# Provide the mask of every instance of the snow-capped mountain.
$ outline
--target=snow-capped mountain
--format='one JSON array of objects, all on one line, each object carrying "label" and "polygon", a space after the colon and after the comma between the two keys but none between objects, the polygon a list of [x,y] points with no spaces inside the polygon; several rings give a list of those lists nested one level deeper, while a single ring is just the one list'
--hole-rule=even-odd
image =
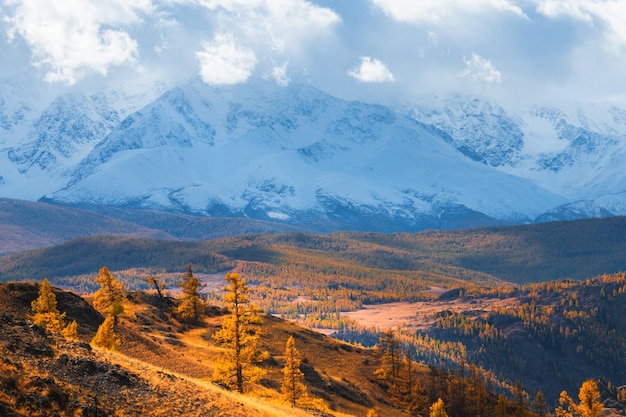
[{"label": "snow-capped mountain", "polygon": [[55,97],[41,112],[31,110],[31,122],[0,106],[9,123],[0,153],[0,196],[29,199],[43,199],[71,205],[98,204],[210,215],[227,215],[276,220],[322,230],[346,229],[367,230],[416,230],[428,227],[458,227],[543,220],[624,213],[625,170],[621,170],[626,129],[626,113],[617,108],[601,109],[592,115],[580,111],[574,118],[557,109],[538,107],[516,114],[488,101],[457,96],[405,106],[396,111],[384,106],[341,100],[305,84],[280,87],[264,81],[249,85],[214,88],[196,80],[164,92],[156,98],[130,96],[118,90],[86,94],[76,91]]},{"label": "snow-capped mountain", "polygon": [[413,229],[468,224],[484,224],[495,219],[513,222],[528,221],[566,200],[537,186],[531,182],[499,171],[465,157],[441,138],[439,131],[381,106],[339,100],[309,86],[298,85],[282,88],[266,84],[249,87],[210,88],[197,81],[167,92],[152,103],[123,120],[118,128],[105,137],[76,168],[66,187],[47,196],[57,202],[120,205],[212,215],[223,214],[280,220],[301,224],[333,224],[332,228]]},{"label": "snow-capped mountain", "polygon": [[[37,199],[50,191],[64,186],[69,179],[69,175],[74,168],[93,148],[104,137],[119,126],[121,120],[153,99],[156,95],[152,90],[136,95],[129,95],[118,89],[99,91],[88,95],[80,91],[64,92],[55,96],[39,86],[30,86],[12,82],[8,82],[2,85],[0,103],[8,103],[4,107],[0,106],[0,117],[6,122],[0,140],[4,146],[0,151],[0,182],[11,186],[10,194],[1,193],[5,196],[28,199]],[[28,103],[34,103],[41,108],[33,107]]]},{"label": "snow-capped mountain", "polygon": [[402,106],[400,111],[419,121],[432,124],[450,136],[449,142],[468,157],[494,167],[500,171],[531,180],[542,187],[567,198],[571,202],[553,209],[539,220],[556,220],[613,215],[622,215],[626,206],[623,195],[626,191],[626,170],[623,162],[626,158],[626,111],[613,105],[589,105],[585,108],[578,108],[568,113],[557,108],[535,106],[525,111],[510,112],[490,102],[473,98],[454,96],[429,105],[421,103]]}]

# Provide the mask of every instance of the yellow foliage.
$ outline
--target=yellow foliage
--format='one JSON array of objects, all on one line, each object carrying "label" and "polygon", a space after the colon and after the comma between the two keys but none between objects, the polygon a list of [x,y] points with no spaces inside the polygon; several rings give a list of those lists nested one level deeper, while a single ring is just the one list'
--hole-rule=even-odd
[{"label": "yellow foliage", "polygon": [[182,281],[176,284],[183,289],[182,290],[181,302],[176,311],[183,319],[196,320],[200,318],[204,311],[204,304],[199,294],[199,289],[204,286],[193,273],[191,265],[187,265],[186,270],[182,277]]},{"label": "yellow foliage", "polygon": [[304,375],[300,369],[301,359],[300,354],[296,348],[293,336],[291,336],[287,339],[285,354],[285,365],[283,369],[283,374],[284,376],[281,390],[286,400],[294,407],[299,399],[307,395],[307,388],[304,384]]},{"label": "yellow foliage", "polygon": [[91,342],[94,346],[101,347],[106,349],[113,350],[117,349],[121,343],[119,337],[115,334],[114,329],[114,320],[113,316],[107,316],[103,322],[98,329],[96,334]]},{"label": "yellow foliage", "polygon": [[259,380],[265,373],[262,369],[252,366],[253,363],[263,361],[269,356],[268,352],[258,352],[257,347],[258,340],[262,334],[260,327],[262,323],[259,309],[250,303],[247,295],[249,291],[244,279],[235,273],[226,274],[226,281],[231,284],[224,288],[226,292],[222,298],[232,314],[225,318],[220,329],[213,336],[216,342],[228,348],[214,368],[213,381],[222,383],[243,394],[246,385],[251,384]]},{"label": "yellow foliage", "polygon": [[64,327],[64,323],[65,313],[62,314],[58,311],[56,297],[47,278],[45,278],[40,286],[38,298],[31,303],[31,307],[34,314],[32,318],[34,323],[42,326],[51,331],[60,332]]},{"label": "yellow foliage", "polygon": [[[561,405],[555,410],[557,417],[599,417],[602,413],[603,405],[602,405],[600,393],[597,384],[592,380],[586,380],[581,386],[578,397],[579,399],[579,404],[576,404],[566,391],[561,392],[559,402]],[[562,407],[564,404],[567,408],[567,410]]]},{"label": "yellow foliage", "polygon": [[100,289],[95,292],[93,304],[94,308],[103,314],[109,314],[116,317],[124,312],[124,304],[127,300],[123,284],[117,281],[110,272],[107,267],[102,267],[99,271],[99,275],[95,280],[96,283],[100,284]]},{"label": "yellow foliage", "polygon": [[429,416],[432,417],[448,417],[448,416],[445,409],[445,405],[442,399],[440,397],[436,402],[432,404],[430,408],[430,412]]},{"label": "yellow foliage", "polygon": [[77,324],[76,320],[74,320],[66,326],[61,332],[66,339],[69,340],[78,340]]}]

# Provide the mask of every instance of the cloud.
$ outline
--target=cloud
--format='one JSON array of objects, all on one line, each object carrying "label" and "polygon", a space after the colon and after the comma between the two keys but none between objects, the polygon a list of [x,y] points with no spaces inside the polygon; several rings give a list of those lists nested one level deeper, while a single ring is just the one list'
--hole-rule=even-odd
[{"label": "cloud", "polygon": [[257,60],[253,51],[240,46],[236,39],[232,35],[224,34],[217,34],[212,42],[204,42],[202,51],[197,52],[196,55],[200,63],[200,74],[204,82],[211,85],[226,84],[236,84],[246,82],[251,75],[256,65]]},{"label": "cloud", "polygon": [[268,47],[274,51],[280,53],[290,48],[298,49],[306,42],[326,34],[341,21],[340,16],[331,9],[322,7],[305,0],[195,0],[201,5],[216,13],[222,31],[239,31],[238,35],[253,40],[265,42]]},{"label": "cloud", "polygon": [[488,83],[501,83],[501,73],[496,68],[490,60],[486,59],[475,53],[473,53],[470,59],[464,59],[466,69],[460,73],[460,77],[470,77],[475,80]]},{"label": "cloud", "polygon": [[428,23],[439,23],[445,21],[448,16],[460,14],[462,15],[469,13],[478,14],[493,10],[500,12],[512,13],[522,17],[527,17],[522,9],[513,2],[505,0],[421,0],[417,1],[395,0],[371,0],[372,4],[377,8],[389,16],[398,21],[415,24]]},{"label": "cloud", "polygon": [[626,2],[619,0],[606,0],[602,1],[594,0],[536,0],[537,4],[537,12],[549,18],[555,19],[565,17],[569,17],[583,22],[593,27],[597,27],[603,31],[608,41],[608,47],[618,52],[626,47]]},{"label": "cloud", "polygon": [[[338,14],[328,8],[322,7],[305,0],[187,0],[208,10],[210,20],[216,33],[227,34],[246,47],[246,54],[240,46],[239,62],[246,65],[237,67],[242,69],[238,77],[232,77],[237,82],[243,82],[249,77],[254,69],[253,61],[263,74],[270,74],[279,85],[286,85],[291,81],[286,75],[286,66],[276,67],[274,62],[279,61],[300,62],[310,60],[310,51],[319,48],[321,39],[333,33],[333,28],[342,21]],[[201,72],[204,80],[213,80],[206,72],[207,61],[205,51],[197,54],[203,56]],[[233,50],[232,45],[220,49]],[[252,61],[252,56],[259,58]],[[224,55],[210,52],[214,55]],[[231,61],[228,59],[221,62]]]},{"label": "cloud", "polygon": [[347,71],[348,75],[361,82],[371,83],[394,82],[395,80],[393,74],[388,69],[384,63],[377,59],[366,56],[360,58],[362,62],[358,66]]},{"label": "cloud", "polygon": [[287,67],[288,63],[285,63],[281,66],[274,66],[271,71],[270,77],[274,79],[277,85],[284,87],[288,86],[292,80],[287,76]]},{"label": "cloud", "polygon": [[139,14],[153,10],[150,0],[111,0],[104,2],[97,0],[76,1],[22,0],[6,0],[8,14],[5,18],[9,40],[15,42],[18,36],[24,39],[31,51],[32,65],[46,70],[45,81],[73,84],[90,73],[106,75],[110,67],[131,64],[137,61],[138,47],[136,40],[118,26],[137,24],[141,20]]}]

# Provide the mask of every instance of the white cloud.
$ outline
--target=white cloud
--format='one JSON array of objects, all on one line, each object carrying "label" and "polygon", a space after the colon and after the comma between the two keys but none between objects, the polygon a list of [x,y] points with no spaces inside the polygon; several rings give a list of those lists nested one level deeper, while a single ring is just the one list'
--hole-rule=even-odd
[{"label": "white cloud", "polygon": [[31,51],[32,64],[47,71],[45,77],[46,81],[73,84],[89,73],[98,73],[106,76],[109,67],[128,64],[136,61],[138,54],[137,42],[125,31],[115,27],[134,24],[140,21],[139,13],[152,11],[151,0],[111,0],[104,2],[97,0],[76,0],[60,1],[38,0],[6,0],[8,15],[4,18],[7,25],[9,39],[14,42],[18,36],[24,39]]},{"label": "white cloud", "polygon": [[204,42],[202,51],[196,52],[196,56],[200,62],[200,74],[204,82],[211,85],[226,84],[236,84],[246,82],[251,75],[256,65],[256,57],[253,51],[240,46],[236,39],[232,35],[222,34],[217,34],[212,42]]},{"label": "white cloud", "polygon": [[585,22],[593,27],[603,30],[608,41],[609,48],[618,51],[626,47],[626,3],[622,0],[536,0],[537,4],[537,12],[542,14],[550,18],[555,18],[568,17]]},{"label": "white cloud", "polygon": [[384,63],[377,59],[366,56],[360,58],[361,60],[360,64],[347,72],[350,76],[361,82],[371,83],[394,82],[395,80],[393,74],[388,69]]},{"label": "white cloud", "polygon": [[459,74],[463,77],[470,77],[475,80],[490,83],[501,83],[501,74],[490,60],[486,59],[475,53],[473,53],[471,58],[469,59],[464,58],[466,69]]},{"label": "white cloud", "polygon": [[284,63],[283,65],[279,66],[274,66],[271,71],[270,77],[274,79],[277,85],[284,87],[288,86],[292,80],[287,76],[287,67],[288,63]]},{"label": "white cloud", "polygon": [[513,2],[506,0],[421,0],[417,1],[395,0],[371,0],[373,5],[394,19],[403,22],[416,24],[425,23],[437,23],[444,22],[447,17],[451,15],[471,13],[479,14],[491,10],[512,13],[526,18],[526,16],[522,9]]},{"label": "white cloud", "polygon": [[331,9],[322,7],[305,0],[195,0],[200,4],[219,14],[218,18],[222,26],[221,30],[239,31],[250,39],[254,39],[265,42],[273,51],[280,53],[289,48],[298,49],[307,41],[326,34],[336,25],[341,22],[340,16]]}]

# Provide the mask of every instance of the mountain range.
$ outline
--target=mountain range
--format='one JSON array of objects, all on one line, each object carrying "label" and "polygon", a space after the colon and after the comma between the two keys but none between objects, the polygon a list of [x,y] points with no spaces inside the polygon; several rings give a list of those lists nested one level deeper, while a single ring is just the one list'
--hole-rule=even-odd
[{"label": "mountain range", "polygon": [[283,223],[318,231],[338,230],[411,231],[429,228],[451,228],[626,215],[626,173],[622,163],[626,149],[626,110],[606,104],[572,111],[539,106],[515,113],[485,99],[459,96],[435,97],[394,107],[338,99],[309,85],[297,84],[281,87],[265,82],[216,88],[195,79],[174,88],[155,86],[134,94],[119,88],[86,93],[77,89],[53,92],[32,86],[20,87],[20,79],[0,84],[0,197],[35,200],[86,208],[107,206],[209,216],[239,217]]}]

